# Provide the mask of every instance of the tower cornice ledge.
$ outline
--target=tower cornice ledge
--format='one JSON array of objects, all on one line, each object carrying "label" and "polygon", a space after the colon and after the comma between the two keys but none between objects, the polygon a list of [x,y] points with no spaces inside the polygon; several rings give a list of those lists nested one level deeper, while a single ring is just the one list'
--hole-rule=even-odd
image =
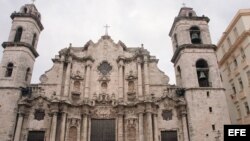
[{"label": "tower cornice ledge", "polygon": [[216,50],[216,45],[210,44],[182,44],[184,45],[180,45],[176,50],[171,60],[172,63],[175,63],[177,58],[178,58],[179,53],[184,49],[188,48],[193,49],[205,49],[203,48],[208,49],[212,49]]},{"label": "tower cornice ledge", "polygon": [[2,48],[11,47],[20,46],[28,48],[33,54],[35,57],[38,57],[39,55],[37,51],[35,50],[33,46],[27,43],[23,42],[3,42],[2,46],[4,47]]},{"label": "tower cornice ledge", "polygon": [[15,13],[15,12],[10,15],[12,16],[10,16],[12,20],[16,17],[27,17],[31,18],[36,21],[41,31],[44,29],[44,28],[39,18],[36,16],[30,13]]},{"label": "tower cornice ledge", "polygon": [[193,17],[179,16],[180,17],[176,17],[172,25],[172,27],[169,33],[169,36],[171,36],[174,29],[176,23],[182,20],[192,20],[199,21],[203,20],[207,22],[208,24],[210,20],[209,18],[205,16],[199,17],[197,16]]}]

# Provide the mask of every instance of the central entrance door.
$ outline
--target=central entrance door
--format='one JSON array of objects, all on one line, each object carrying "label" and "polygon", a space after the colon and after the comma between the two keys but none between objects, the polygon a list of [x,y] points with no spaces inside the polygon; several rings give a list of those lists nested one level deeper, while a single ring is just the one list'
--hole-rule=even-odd
[{"label": "central entrance door", "polygon": [[115,120],[113,119],[92,119],[91,122],[91,141],[115,141]]}]

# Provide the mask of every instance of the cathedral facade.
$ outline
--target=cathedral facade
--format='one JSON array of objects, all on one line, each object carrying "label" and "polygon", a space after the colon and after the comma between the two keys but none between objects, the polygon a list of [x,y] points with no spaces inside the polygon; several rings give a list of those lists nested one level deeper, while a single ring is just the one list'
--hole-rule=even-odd
[{"label": "cathedral facade", "polygon": [[40,14],[34,4],[26,4],[17,12],[12,13],[11,17],[13,21],[8,41],[3,43],[4,50],[0,68],[0,122],[2,126],[0,133],[1,141],[199,141],[203,140],[210,141],[223,141],[223,125],[230,123],[224,91],[221,82],[215,52],[216,47],[211,42],[208,26],[209,19],[204,16],[198,17],[192,8],[183,7],[175,19],[169,34],[173,42],[174,54],[171,60],[174,64],[176,75],[177,85],[169,85],[169,77],[157,67],[158,59],[150,54],[144,47],[128,47],[121,41],[115,43],[108,34],[104,35],[96,43],[90,40],[82,47],[76,47],[70,46],[61,50],[52,60],[53,67],[40,76],[40,84],[30,84],[34,63],[39,54],[36,50],[40,32],[43,30]]}]

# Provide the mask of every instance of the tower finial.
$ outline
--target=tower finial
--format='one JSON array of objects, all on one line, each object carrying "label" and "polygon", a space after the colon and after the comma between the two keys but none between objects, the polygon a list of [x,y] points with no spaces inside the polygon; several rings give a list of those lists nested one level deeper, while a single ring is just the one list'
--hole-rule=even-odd
[{"label": "tower finial", "polygon": [[184,7],[186,7],[186,3],[183,2],[182,5]]},{"label": "tower finial", "polygon": [[105,35],[108,35],[108,29],[110,26],[106,24],[104,27],[105,29]]}]

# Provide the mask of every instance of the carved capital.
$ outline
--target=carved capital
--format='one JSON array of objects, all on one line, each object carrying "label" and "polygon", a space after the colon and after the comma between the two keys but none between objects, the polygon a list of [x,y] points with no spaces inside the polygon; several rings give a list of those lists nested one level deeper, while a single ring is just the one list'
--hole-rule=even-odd
[{"label": "carved capital", "polygon": [[138,65],[141,65],[142,64],[142,60],[139,56],[136,61]]},{"label": "carved capital", "polygon": [[82,109],[82,114],[85,115],[89,115],[89,111],[90,113],[89,108],[89,107],[84,106]]},{"label": "carved capital", "polygon": [[53,115],[53,113],[58,113],[59,110],[58,103],[51,103],[50,107],[50,111]]},{"label": "carved capital", "polygon": [[137,109],[136,110],[137,114],[144,113],[145,111],[145,107],[142,105],[138,105]]},{"label": "carved capital", "polygon": [[91,62],[93,61],[87,60],[86,65],[86,66],[91,68],[93,63]]},{"label": "carved capital", "polygon": [[125,112],[124,109],[124,107],[122,106],[118,106],[117,109],[117,115],[119,116],[123,116]]},{"label": "carved capital", "polygon": [[119,60],[118,65],[119,69],[120,68],[124,66],[124,61],[123,60]]},{"label": "carved capital", "polygon": [[148,113],[153,113],[153,109],[151,103],[147,103],[146,106],[145,112]]}]

